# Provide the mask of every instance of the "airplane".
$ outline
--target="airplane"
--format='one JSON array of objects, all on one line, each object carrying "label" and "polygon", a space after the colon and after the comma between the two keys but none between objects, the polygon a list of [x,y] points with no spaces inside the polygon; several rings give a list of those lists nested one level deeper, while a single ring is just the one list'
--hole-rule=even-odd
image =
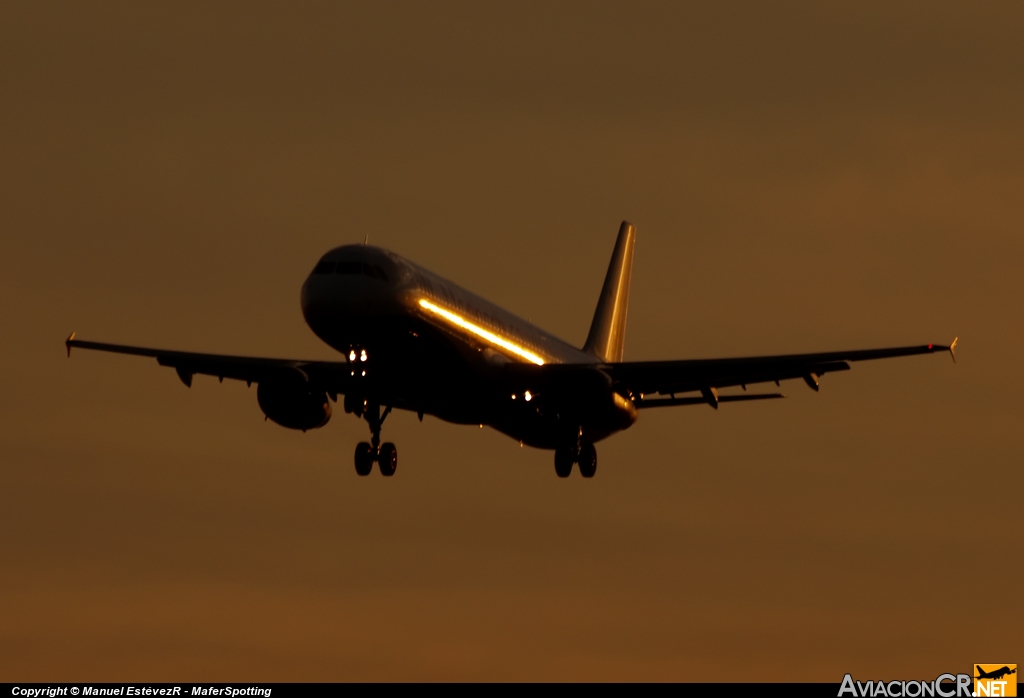
[{"label": "airplane", "polygon": [[975,665],[979,676],[973,677],[979,679],[990,679],[997,680],[1009,675],[1016,673],[1016,669],[1010,669],[1009,666],[1004,666],[988,673],[979,667],[981,666]]},{"label": "airplane", "polygon": [[[949,351],[955,361],[956,342],[877,349],[750,357],[628,362],[623,360],[627,308],[636,232],[634,225],[622,222],[587,339],[580,349],[392,252],[363,243],[338,247],[321,256],[301,287],[301,309],[308,327],[324,342],[344,356],[342,361],[312,361],[196,353],[88,341],[67,337],[66,349],[79,348],[156,358],[159,365],[174,368],[183,384],[190,387],[195,374],[257,383],[257,401],[267,419],[287,428],[305,431],[327,425],[340,395],[344,412],[366,420],[372,438],[356,445],[354,465],[359,476],[370,475],[375,462],[383,476],[393,476],[397,467],[397,449],[392,442],[381,443],[382,424],[394,408],[459,424],[489,426],[525,445],[553,451],[556,475],[566,479],[577,464],[584,479],[595,476],[597,465],[596,443],[635,424],[640,410],[703,403],[717,410],[720,404],[784,398],[779,392],[747,393],[747,385],[801,379],[816,392],[824,374],[848,370],[851,362]],[[743,393],[719,394],[721,389],[740,387]]]}]

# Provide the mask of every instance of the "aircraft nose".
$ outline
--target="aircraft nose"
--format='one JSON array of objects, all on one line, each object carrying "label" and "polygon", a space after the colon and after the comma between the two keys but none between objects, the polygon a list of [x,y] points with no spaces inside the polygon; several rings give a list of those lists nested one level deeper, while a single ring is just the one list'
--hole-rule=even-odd
[{"label": "aircraft nose", "polygon": [[314,273],[309,275],[303,284],[300,296],[300,303],[303,315],[311,327],[344,310],[346,294],[335,288],[337,285],[332,277]]},{"label": "aircraft nose", "polygon": [[394,303],[394,292],[388,280],[372,273],[352,273],[346,268],[341,272],[327,273],[319,266],[308,276],[303,285],[301,295],[301,307],[307,322],[311,327],[319,323],[336,321],[343,318],[356,318],[390,312]]}]

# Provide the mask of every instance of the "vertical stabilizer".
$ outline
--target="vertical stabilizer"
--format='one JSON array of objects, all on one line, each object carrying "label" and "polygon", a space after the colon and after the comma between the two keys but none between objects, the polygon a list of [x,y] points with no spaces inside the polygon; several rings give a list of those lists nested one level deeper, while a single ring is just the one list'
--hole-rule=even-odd
[{"label": "vertical stabilizer", "polygon": [[604,362],[620,362],[623,357],[626,319],[635,236],[635,226],[623,220],[618,236],[595,313],[587,340],[582,350],[594,355]]}]

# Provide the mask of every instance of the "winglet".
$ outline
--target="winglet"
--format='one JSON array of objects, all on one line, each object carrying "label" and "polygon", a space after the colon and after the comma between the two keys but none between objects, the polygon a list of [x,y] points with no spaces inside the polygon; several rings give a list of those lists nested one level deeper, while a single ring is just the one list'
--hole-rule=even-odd
[{"label": "winglet", "polygon": [[67,338],[65,343],[67,351],[67,356],[70,357],[71,350],[72,346],[72,342],[75,337],[75,332],[72,332]]},{"label": "winglet", "polygon": [[956,363],[955,349],[957,345],[958,341],[958,336],[952,342],[948,348],[954,363]]}]

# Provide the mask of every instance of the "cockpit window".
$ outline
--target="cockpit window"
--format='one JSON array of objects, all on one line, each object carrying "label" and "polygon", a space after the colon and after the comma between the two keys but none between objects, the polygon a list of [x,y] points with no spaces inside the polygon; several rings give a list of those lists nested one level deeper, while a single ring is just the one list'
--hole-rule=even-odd
[{"label": "cockpit window", "polygon": [[363,274],[386,281],[388,280],[384,271],[378,265],[369,265],[363,264]]},{"label": "cockpit window", "polygon": [[314,274],[322,275],[325,274],[330,274],[334,271],[335,263],[327,261],[320,261],[315,267],[313,271]]},{"label": "cockpit window", "polygon": [[386,282],[388,278],[386,274],[380,266],[352,261],[343,261],[336,264],[335,273],[346,275],[361,275],[382,280]]}]

